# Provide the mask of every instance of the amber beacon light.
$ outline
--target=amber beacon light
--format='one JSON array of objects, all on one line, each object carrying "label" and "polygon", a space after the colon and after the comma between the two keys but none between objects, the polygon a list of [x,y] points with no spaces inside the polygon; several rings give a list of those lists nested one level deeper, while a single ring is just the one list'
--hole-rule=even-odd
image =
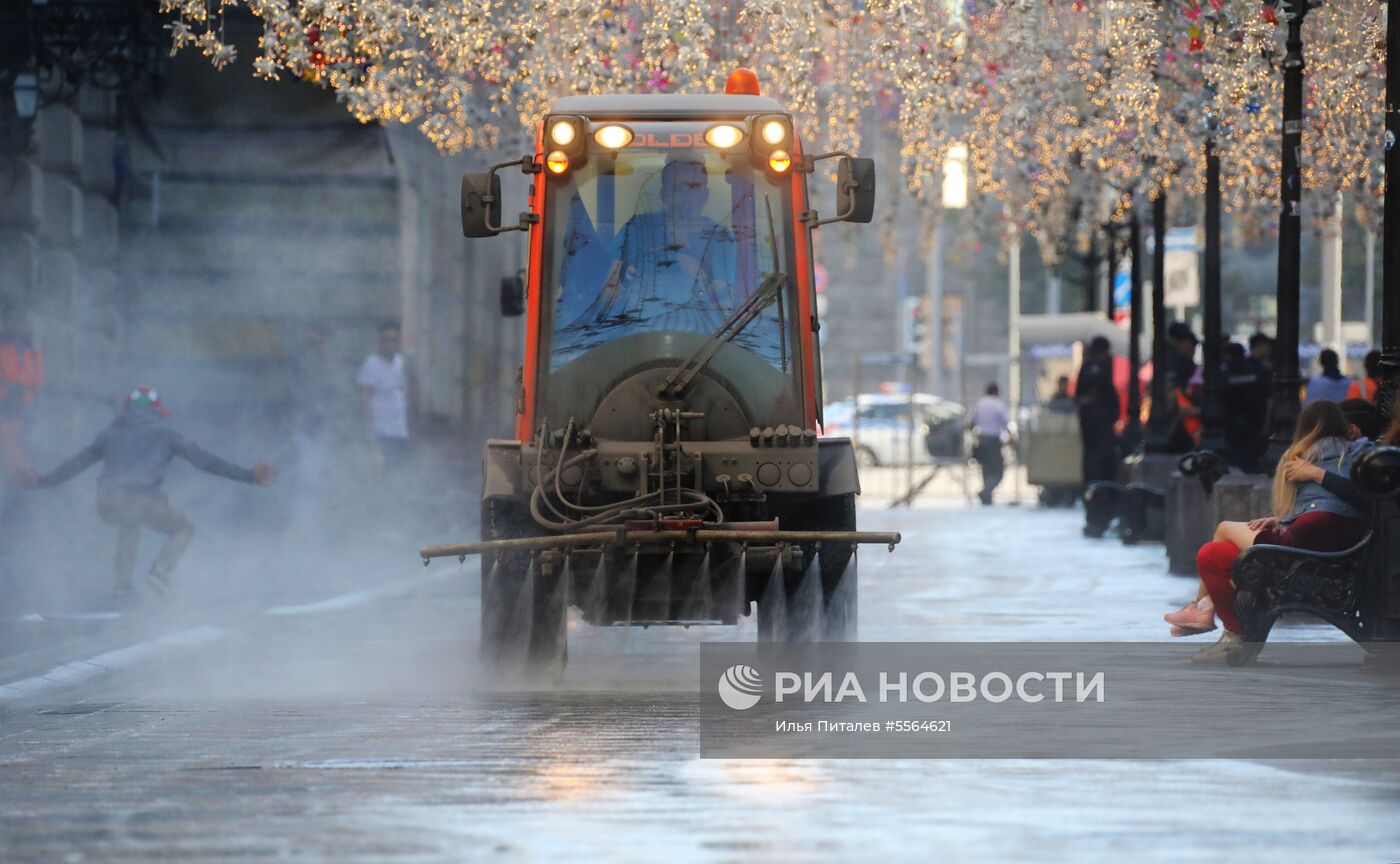
[{"label": "amber beacon light", "polygon": [[740,67],[731,72],[726,81],[725,93],[729,95],[760,95],[760,88],[756,73],[751,69]]}]

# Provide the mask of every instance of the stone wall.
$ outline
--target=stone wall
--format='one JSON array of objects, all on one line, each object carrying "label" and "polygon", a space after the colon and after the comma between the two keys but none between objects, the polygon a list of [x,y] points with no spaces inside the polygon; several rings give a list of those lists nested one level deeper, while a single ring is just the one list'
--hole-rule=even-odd
[{"label": "stone wall", "polygon": [[12,115],[3,118],[10,140],[22,142],[0,159],[0,296],[28,312],[37,340],[46,352],[47,379],[37,421],[47,430],[38,451],[75,445],[103,414],[104,373],[116,363],[122,336],[118,266],[119,234],[114,163],[118,98],[108,91],[84,90],[71,99],[43,105],[27,123]]}]

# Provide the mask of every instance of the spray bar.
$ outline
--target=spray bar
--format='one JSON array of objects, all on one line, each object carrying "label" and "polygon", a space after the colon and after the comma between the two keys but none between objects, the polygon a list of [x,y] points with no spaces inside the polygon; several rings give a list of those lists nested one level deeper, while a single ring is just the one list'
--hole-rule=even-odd
[{"label": "spray bar", "polygon": [[899,532],[712,529],[668,530],[657,531],[620,528],[614,531],[602,531],[431,546],[421,548],[420,553],[425,565],[433,558],[456,557],[463,560],[466,556],[502,551],[521,551],[645,543],[684,543],[795,544],[824,542],[885,545],[892,551],[902,538]]}]

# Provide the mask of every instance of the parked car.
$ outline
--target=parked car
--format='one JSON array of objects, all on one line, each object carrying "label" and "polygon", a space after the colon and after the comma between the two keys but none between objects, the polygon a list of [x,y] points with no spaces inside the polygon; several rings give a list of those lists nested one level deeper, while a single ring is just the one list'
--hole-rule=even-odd
[{"label": "parked car", "polygon": [[[929,394],[882,394],[859,395],[859,423],[855,417],[855,406],[850,400],[834,403],[824,408],[823,434],[830,436],[852,436],[855,440],[857,456],[863,466],[907,465],[912,446],[914,464],[932,464],[936,459],[963,458],[965,451],[965,408],[958,403]],[[910,402],[914,407],[913,438],[911,443]]]}]

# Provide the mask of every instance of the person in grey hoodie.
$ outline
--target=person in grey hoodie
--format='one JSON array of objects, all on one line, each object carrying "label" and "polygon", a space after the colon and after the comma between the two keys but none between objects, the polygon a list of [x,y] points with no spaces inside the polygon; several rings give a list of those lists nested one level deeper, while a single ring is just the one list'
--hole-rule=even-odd
[{"label": "person in grey hoodie", "polygon": [[141,529],[145,527],[166,535],[166,540],[147,577],[148,584],[162,595],[170,592],[169,576],[193,538],[195,528],[182,513],[171,505],[162,490],[166,468],[178,456],[202,471],[246,483],[267,486],[275,480],[275,467],[262,462],[249,470],[226,461],[198,447],[174,429],[156,391],[142,386],[128,395],[125,408],[91,444],[46,474],[27,474],[24,484],[31,488],[49,488],[68,481],[99,461],[104,464],[98,479],[98,513],[104,521],[118,528],[115,593],[118,600],[130,598]]}]

